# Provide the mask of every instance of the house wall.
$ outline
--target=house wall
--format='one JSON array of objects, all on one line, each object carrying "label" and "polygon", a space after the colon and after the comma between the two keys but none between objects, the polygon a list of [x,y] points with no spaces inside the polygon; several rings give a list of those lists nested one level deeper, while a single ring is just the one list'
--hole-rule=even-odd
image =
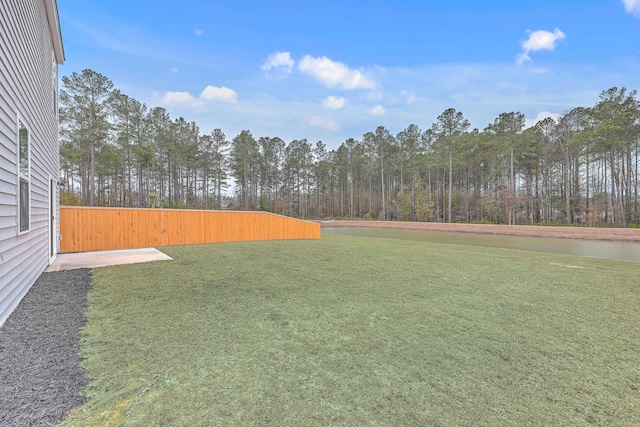
[{"label": "house wall", "polygon": [[319,224],[264,212],[158,209],[88,207],[74,207],[64,206],[60,208],[61,240],[61,253],[77,252],[195,244],[268,240],[305,239],[319,239],[321,233]]},{"label": "house wall", "polygon": [[[57,65],[63,61],[63,55],[55,0],[0,0],[0,325],[4,322],[48,264],[59,248],[57,236],[59,231],[54,231],[55,248],[51,255],[49,246],[50,231],[49,198],[55,197],[54,215],[57,219],[59,202],[57,187],[52,196],[49,189],[50,179],[59,177],[59,158],[57,104]],[[18,223],[18,133],[19,121],[29,130],[30,144],[30,230],[20,233]]]}]

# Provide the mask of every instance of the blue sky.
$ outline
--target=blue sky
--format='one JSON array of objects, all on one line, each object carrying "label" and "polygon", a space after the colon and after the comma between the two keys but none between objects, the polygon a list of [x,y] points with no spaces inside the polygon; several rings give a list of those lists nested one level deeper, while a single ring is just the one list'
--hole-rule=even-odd
[{"label": "blue sky", "polygon": [[110,78],[117,88],[151,107],[164,106],[173,117],[197,122],[203,134],[220,127],[230,140],[245,128],[256,136],[282,137],[287,143],[294,139],[321,140],[333,149],[350,137],[358,139],[381,124],[395,134],[413,123],[426,130],[447,107],[461,111],[474,127],[483,129],[502,112],[521,111],[532,125],[537,119],[561,114],[576,106],[592,107],[602,91],[614,86],[640,90],[640,0],[540,0],[528,2],[509,0],[390,1],[386,0],[295,1],[187,0],[180,2],[164,0],[57,0],[67,62],[58,71],[63,76],[89,68]]}]

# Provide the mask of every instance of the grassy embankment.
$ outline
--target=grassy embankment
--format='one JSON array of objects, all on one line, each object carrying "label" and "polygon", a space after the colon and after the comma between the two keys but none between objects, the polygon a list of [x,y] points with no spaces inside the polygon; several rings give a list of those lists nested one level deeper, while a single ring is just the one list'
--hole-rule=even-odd
[{"label": "grassy embankment", "polygon": [[88,321],[82,336],[82,363],[94,379],[87,392],[91,399],[68,419],[64,425],[452,425],[590,425],[627,426],[640,420],[640,264],[469,246],[395,240],[329,236],[317,241],[260,242],[164,248],[174,261],[95,269],[86,313]]}]

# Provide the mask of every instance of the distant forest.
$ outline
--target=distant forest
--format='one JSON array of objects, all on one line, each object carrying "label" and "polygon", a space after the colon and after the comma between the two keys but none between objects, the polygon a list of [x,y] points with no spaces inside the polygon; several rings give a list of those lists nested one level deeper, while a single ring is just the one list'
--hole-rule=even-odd
[{"label": "distant forest", "polygon": [[[636,91],[614,87],[602,92],[595,106],[574,108],[556,120],[548,118],[525,130],[525,116],[518,112],[503,113],[482,130],[472,128],[461,112],[449,107],[425,131],[413,123],[395,136],[382,125],[356,139],[350,138],[332,151],[321,141],[312,143],[304,139],[287,142],[276,136],[255,136],[247,129],[230,139],[219,129],[202,135],[196,123],[181,118],[172,119],[163,107],[150,108],[118,90],[108,78],[89,69],[63,77],[59,98],[62,205],[262,210],[300,218],[358,218],[380,220],[466,222],[509,224],[565,224],[625,226],[640,225],[638,190],[640,126],[640,106]],[[230,179],[234,182],[235,196],[225,196]]]}]

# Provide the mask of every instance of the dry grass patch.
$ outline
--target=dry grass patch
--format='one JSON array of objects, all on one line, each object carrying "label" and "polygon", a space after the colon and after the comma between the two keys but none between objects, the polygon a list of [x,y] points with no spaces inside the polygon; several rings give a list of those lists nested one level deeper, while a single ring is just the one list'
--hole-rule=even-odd
[{"label": "dry grass patch", "polygon": [[123,425],[561,425],[627,426],[640,420],[640,264],[458,245],[334,236],[315,241],[260,242],[163,248],[176,261],[94,269],[82,340],[83,365],[95,379],[87,391],[90,400],[69,418],[65,425],[101,425],[117,419]]}]

